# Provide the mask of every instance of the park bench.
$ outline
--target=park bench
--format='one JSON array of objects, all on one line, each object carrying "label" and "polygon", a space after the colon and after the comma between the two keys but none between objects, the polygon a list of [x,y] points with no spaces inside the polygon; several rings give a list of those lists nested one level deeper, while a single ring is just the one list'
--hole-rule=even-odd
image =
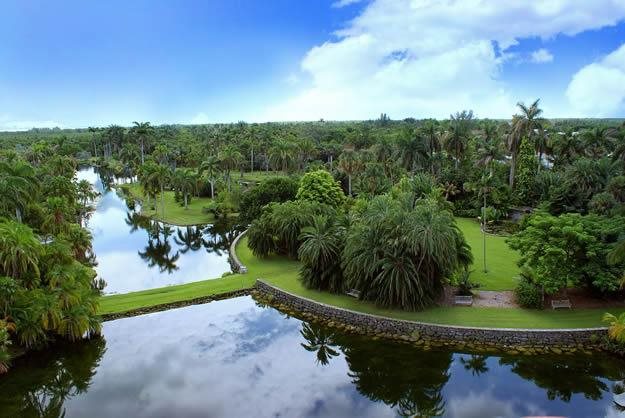
[{"label": "park bench", "polygon": [[455,296],[454,299],[454,303],[455,305],[468,306],[472,306],[473,302],[473,296]]},{"label": "park bench", "polygon": [[361,292],[355,289],[352,289],[346,292],[347,295],[355,298],[359,298]]},{"label": "park bench", "polygon": [[553,300],[551,301],[552,309],[560,309],[562,308],[571,309],[572,307],[571,303],[569,299],[556,299],[558,300]]}]

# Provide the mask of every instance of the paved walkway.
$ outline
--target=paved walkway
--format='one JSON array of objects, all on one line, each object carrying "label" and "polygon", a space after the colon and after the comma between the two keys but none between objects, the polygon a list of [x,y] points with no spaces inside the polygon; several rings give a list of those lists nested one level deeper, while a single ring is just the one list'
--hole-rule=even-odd
[{"label": "paved walkway", "polygon": [[512,291],[476,291],[474,299],[473,306],[482,307],[512,308],[518,308],[519,306],[516,302],[514,292]]}]

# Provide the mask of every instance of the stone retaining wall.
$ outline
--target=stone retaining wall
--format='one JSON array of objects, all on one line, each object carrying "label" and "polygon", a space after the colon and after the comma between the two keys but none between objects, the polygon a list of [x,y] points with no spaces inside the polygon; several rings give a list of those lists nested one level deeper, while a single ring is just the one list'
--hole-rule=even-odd
[{"label": "stone retaining wall", "polygon": [[530,329],[484,328],[440,325],[388,318],[353,311],[332,306],[294,295],[271,285],[261,280],[256,281],[255,290],[269,299],[272,304],[285,305],[302,314],[306,317],[310,315],[352,327],[365,332],[392,338],[454,342],[455,343],[481,345],[492,345],[500,347],[528,347],[543,348],[558,352],[559,348],[552,347],[571,347],[582,348],[599,347],[607,333],[607,328],[567,329]]},{"label": "stone retaining wall", "polygon": [[229,259],[231,266],[232,271],[235,273],[245,274],[248,271],[246,266],[242,264],[238,257],[236,253],[236,248],[238,244],[240,239],[248,232],[245,230],[236,237],[230,246],[229,251]]}]

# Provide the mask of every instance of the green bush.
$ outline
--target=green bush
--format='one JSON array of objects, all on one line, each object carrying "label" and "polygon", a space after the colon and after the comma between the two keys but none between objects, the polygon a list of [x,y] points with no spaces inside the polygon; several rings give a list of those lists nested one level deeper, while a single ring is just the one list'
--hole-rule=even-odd
[{"label": "green bush", "polygon": [[340,206],[345,202],[346,198],[340,185],[334,179],[330,173],[324,170],[317,170],[305,174],[301,179],[299,188],[296,196],[297,200],[315,202],[328,205],[335,208]]},{"label": "green bush", "polygon": [[522,274],[521,279],[515,289],[515,295],[520,306],[524,308],[541,309],[543,308],[543,298],[541,288],[528,277]]},{"label": "green bush", "polygon": [[295,179],[288,177],[273,177],[264,181],[259,185],[244,193],[242,196],[239,209],[239,218],[242,223],[248,224],[259,217],[263,207],[272,202],[280,203],[295,199],[298,187],[298,183]]}]

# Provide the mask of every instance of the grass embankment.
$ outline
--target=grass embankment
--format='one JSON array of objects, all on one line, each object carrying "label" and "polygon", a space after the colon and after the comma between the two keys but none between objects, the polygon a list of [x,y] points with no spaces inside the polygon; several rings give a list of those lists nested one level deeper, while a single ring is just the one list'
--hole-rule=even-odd
[{"label": "grass embankment", "polygon": [[[133,310],[191,300],[252,287],[257,278],[261,278],[267,282],[291,293],[326,304],[365,313],[400,319],[451,325],[508,328],[575,328],[598,327],[605,325],[600,321],[605,309],[545,310],[541,311],[512,308],[439,307],[420,312],[410,312],[380,308],[372,303],[361,301],[345,295],[337,295],[304,288],[298,280],[299,263],[279,256],[273,256],[263,259],[255,258],[247,246],[247,239],[243,238],[237,248],[237,254],[242,263],[249,269],[246,275],[235,274],[222,278],[119,295],[103,296],[100,301],[100,314],[122,313]],[[489,274],[484,274],[476,269],[474,279],[483,283],[485,288],[495,289],[510,288],[514,286],[513,276],[517,274],[515,262],[518,256],[506,246],[503,238],[488,236],[487,241],[489,269]],[[458,222],[475,251],[476,265],[480,262],[481,238],[478,225],[467,219],[459,219]],[[625,311],[621,308],[609,310],[616,314]]]},{"label": "grass embankment", "polygon": [[456,222],[464,234],[467,241],[471,247],[474,257],[474,263],[471,268],[472,269],[471,276],[472,281],[480,284],[479,290],[492,290],[496,291],[507,290],[512,290],[516,287],[519,270],[517,263],[519,256],[517,252],[509,248],[503,236],[486,235],[486,249],[487,273],[483,269],[483,236],[479,224],[476,220],[465,218],[456,218]]},{"label": "grass embankment", "polygon": [[[400,319],[450,325],[504,328],[584,328],[605,326],[600,319],[606,310],[600,309],[546,310],[532,310],[513,308],[442,307],[433,308],[420,312],[409,312],[398,310],[380,308],[372,303],[358,300],[352,297],[311,290],[303,287],[298,278],[299,263],[278,257],[262,260],[253,256],[247,246],[247,240],[243,238],[237,248],[237,253],[242,263],[248,267],[248,275],[252,279],[261,278],[267,282],[288,292],[326,304],[365,313]],[[625,312],[625,309],[610,309],[613,313]]]},{"label": "grass embankment", "polygon": [[[161,199],[159,194],[156,200],[156,211],[149,208],[147,204],[147,199],[142,192],[141,185],[136,183],[126,185],[132,196],[144,202],[141,209],[141,214],[166,223],[184,226],[210,223],[215,220],[214,215],[203,213],[201,210],[211,202],[211,198],[201,197],[192,197],[186,209],[174,200],[174,191],[166,191],[164,195],[164,214],[161,210]],[[151,207],[154,200],[152,198]]]}]

